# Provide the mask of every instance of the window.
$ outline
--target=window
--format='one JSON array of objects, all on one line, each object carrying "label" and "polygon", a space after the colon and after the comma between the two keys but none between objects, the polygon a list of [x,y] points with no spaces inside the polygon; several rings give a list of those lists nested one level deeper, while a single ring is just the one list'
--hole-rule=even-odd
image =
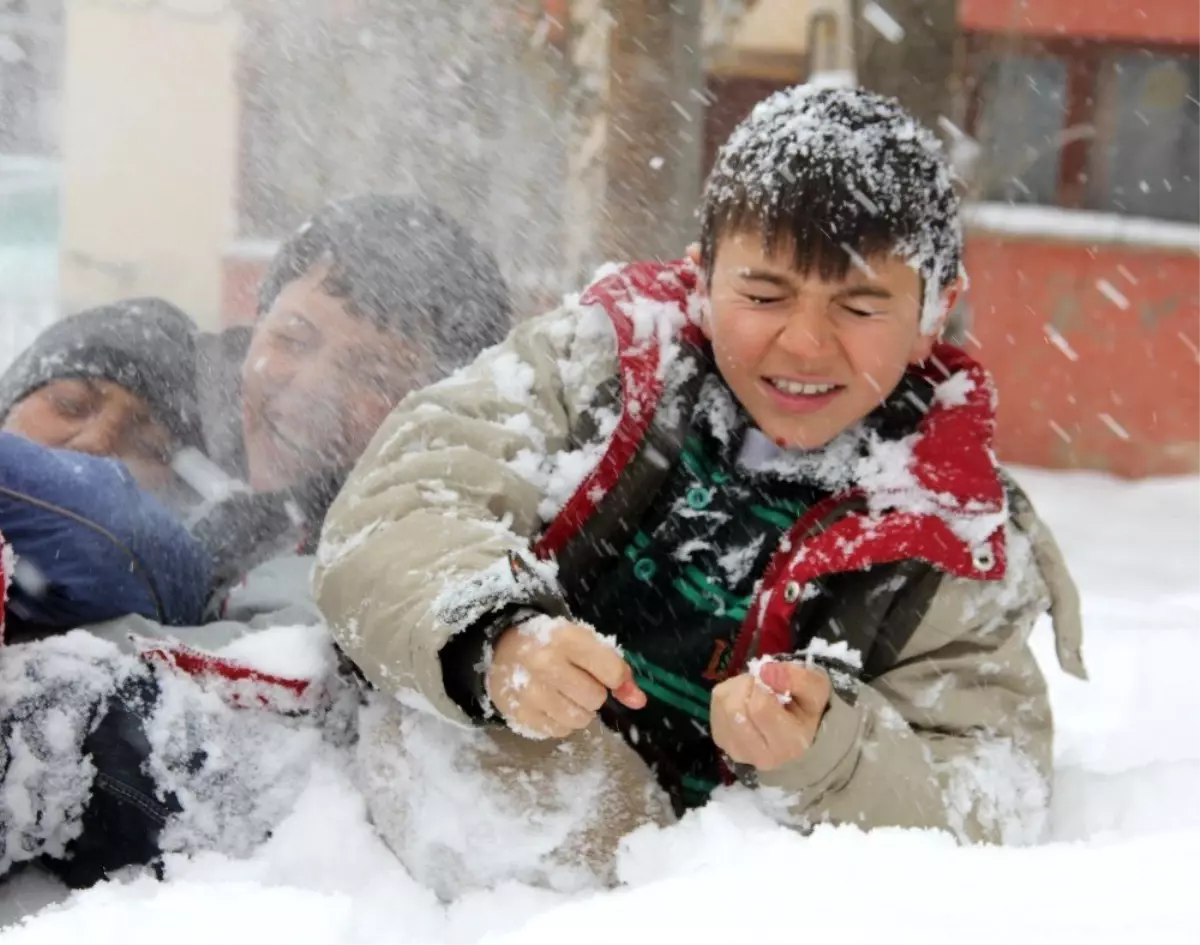
[{"label": "window", "polygon": [[1188,222],[1200,221],[1200,60],[1194,50],[1154,49],[1081,41],[1002,40],[978,35],[968,38],[968,128],[984,148],[976,188],[984,199],[1016,203],[1055,205]]},{"label": "window", "polygon": [[1196,118],[1200,96],[1200,62],[1195,58],[1167,57],[1143,53],[1112,55],[1105,64],[1098,83],[1099,102],[1107,107],[1110,132],[1091,149],[1088,176],[1087,207],[1166,219],[1195,220],[1200,197],[1197,174],[1200,169],[1200,127]]},{"label": "window", "polygon": [[1018,203],[1054,203],[1057,199],[1059,171],[1059,151],[1067,119],[1067,68],[1062,61],[1049,58],[1011,57],[988,64],[982,79],[983,92],[976,136],[988,146],[984,174],[987,199]]}]

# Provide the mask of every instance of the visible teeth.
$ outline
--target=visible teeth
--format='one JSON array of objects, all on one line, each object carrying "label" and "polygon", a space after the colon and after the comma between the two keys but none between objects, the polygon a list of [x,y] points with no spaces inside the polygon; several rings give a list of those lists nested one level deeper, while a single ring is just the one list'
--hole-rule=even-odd
[{"label": "visible teeth", "polygon": [[833,391],[839,385],[833,384],[805,383],[778,378],[772,378],[770,382],[777,388],[786,393],[794,395],[820,395]]}]

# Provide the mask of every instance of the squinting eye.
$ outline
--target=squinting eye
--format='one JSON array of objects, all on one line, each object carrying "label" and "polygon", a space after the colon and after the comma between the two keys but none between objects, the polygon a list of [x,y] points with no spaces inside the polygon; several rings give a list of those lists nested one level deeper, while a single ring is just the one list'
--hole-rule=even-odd
[{"label": "squinting eye", "polygon": [[767,305],[781,301],[781,298],[777,297],[770,297],[751,295],[747,295],[746,297],[753,305]]},{"label": "squinting eye", "polygon": [[865,310],[843,305],[842,308],[853,315],[860,317],[871,317],[883,313],[870,310]]},{"label": "squinting eye", "polygon": [[86,400],[63,395],[53,395],[50,399],[52,405],[57,412],[64,416],[72,418],[82,418],[90,413],[90,403]]},{"label": "squinting eye", "polygon": [[274,332],[272,336],[277,345],[281,348],[292,353],[298,353],[308,349],[308,345],[306,341],[298,337],[280,332]]}]

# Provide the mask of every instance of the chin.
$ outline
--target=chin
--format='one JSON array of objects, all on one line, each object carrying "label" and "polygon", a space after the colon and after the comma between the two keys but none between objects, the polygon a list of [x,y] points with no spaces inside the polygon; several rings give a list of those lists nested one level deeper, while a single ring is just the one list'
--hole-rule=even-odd
[{"label": "chin", "polygon": [[789,449],[815,450],[824,447],[836,437],[840,431],[829,432],[825,430],[797,429],[793,426],[789,428],[781,424],[774,430],[765,430],[782,448]]}]

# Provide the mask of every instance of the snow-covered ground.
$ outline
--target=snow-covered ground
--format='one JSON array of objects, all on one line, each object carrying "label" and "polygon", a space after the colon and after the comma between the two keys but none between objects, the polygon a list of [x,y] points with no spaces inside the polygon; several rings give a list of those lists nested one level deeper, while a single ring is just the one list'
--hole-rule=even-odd
[{"label": "snow-covered ground", "polygon": [[[945,835],[824,828],[804,839],[774,825],[734,794],[669,829],[643,831],[630,838],[620,868],[625,885],[618,891],[574,898],[513,884],[444,905],[413,882],[373,835],[364,818],[362,803],[338,771],[320,769],[294,814],[252,860],[236,862],[212,856],[172,865],[172,879],[162,885],[145,878],[86,891],[0,934],[2,945],[87,941],[88,945],[177,945],[279,941],[294,945],[354,943],[671,943],[920,942],[1025,943],[1200,942],[1200,906],[1193,891],[1200,872],[1200,634],[1200,479],[1125,483],[1094,474],[1017,473],[1064,547],[1083,591],[1091,683],[1078,683],[1056,671],[1048,626],[1040,629],[1037,647],[1051,682],[1059,732],[1052,843],[1033,849],[958,848]],[[0,918],[32,910],[56,892],[42,878],[26,874],[0,888]]]}]

